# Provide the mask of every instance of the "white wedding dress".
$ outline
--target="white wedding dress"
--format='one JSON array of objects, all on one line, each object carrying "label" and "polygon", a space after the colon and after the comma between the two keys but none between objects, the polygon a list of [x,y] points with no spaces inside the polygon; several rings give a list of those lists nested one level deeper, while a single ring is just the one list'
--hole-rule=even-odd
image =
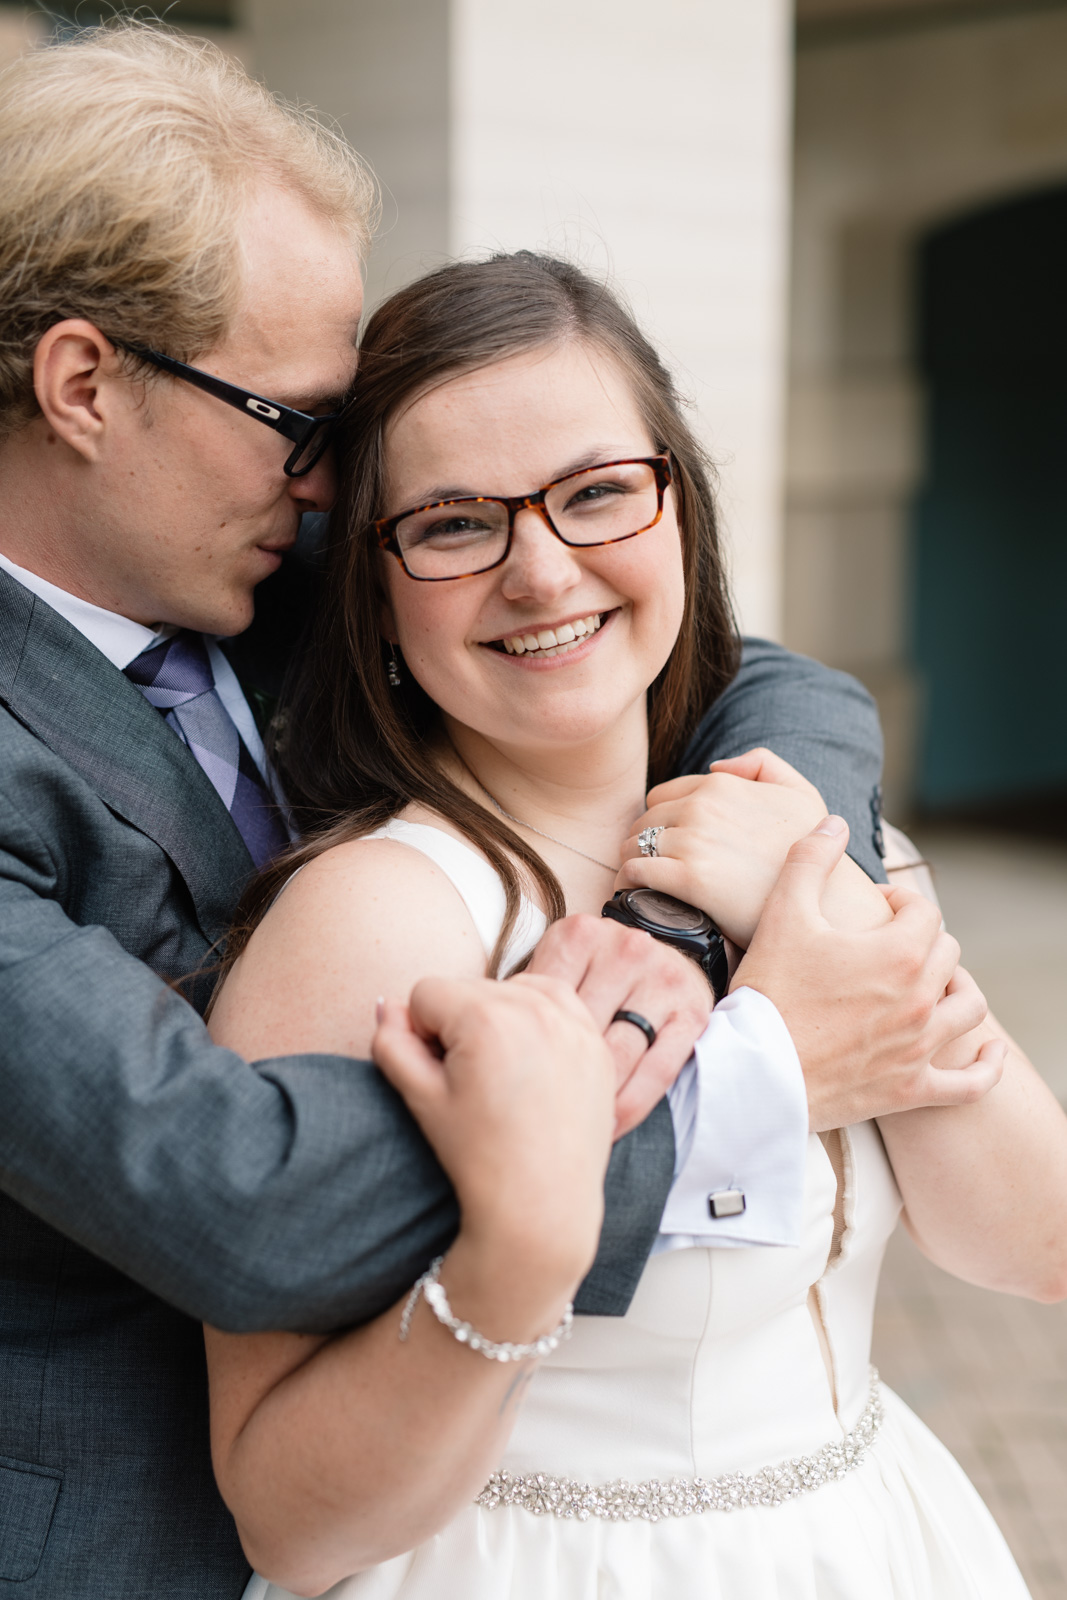
[{"label": "white wedding dress", "polygon": [[[542,1363],[534,1376],[500,1468],[481,1497],[419,1548],[335,1585],[330,1600],[1027,1600],[1028,1591],[990,1514],[953,1458],[902,1401],[874,1379],[868,1364],[877,1276],[902,1203],[876,1126],[866,1122],[839,1133],[842,1194],[823,1140],[813,1135],[808,1143],[803,1240],[799,1248],[687,1248],[652,1255],[625,1317],[577,1317],[573,1337]],[[395,821],[381,831],[428,853],[455,882],[489,948],[502,922],[504,893],[485,860],[440,830]],[[244,1600],[288,1600],[288,1592],[254,1577]],[[519,939],[529,946],[539,937],[544,918],[530,906]]]}]

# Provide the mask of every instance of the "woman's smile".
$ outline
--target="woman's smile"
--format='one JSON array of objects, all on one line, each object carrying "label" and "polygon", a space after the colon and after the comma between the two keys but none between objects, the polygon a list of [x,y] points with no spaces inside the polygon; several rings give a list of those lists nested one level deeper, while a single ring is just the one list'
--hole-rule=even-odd
[{"label": "woman's smile", "polygon": [[[515,511],[511,543],[504,558],[488,569],[451,581],[417,582],[391,556],[383,557],[386,594],[384,625],[415,679],[449,719],[494,742],[543,748],[547,739],[574,745],[597,739],[639,711],[642,730],[646,691],[665,665],[678,634],[684,603],[681,544],[672,492],[667,486],[656,521],[633,535],[582,544],[592,514],[581,509],[633,491],[624,477],[593,478],[597,464],[645,462],[658,450],[635,400],[632,384],[611,357],[577,341],[523,353],[444,382],[414,400],[385,430],[389,514],[426,503],[442,485],[464,485],[472,500],[533,495],[572,472],[576,461],[589,462],[590,484],[561,508],[525,507]],[[566,540],[551,518],[569,516]],[[634,760],[645,761],[644,742]]]},{"label": "woman's smile", "polygon": [[590,654],[594,641],[603,629],[617,615],[618,607],[608,611],[594,612],[549,626],[542,624],[528,624],[522,630],[489,642],[488,648],[521,661],[524,666],[540,665],[550,659],[584,660]]}]

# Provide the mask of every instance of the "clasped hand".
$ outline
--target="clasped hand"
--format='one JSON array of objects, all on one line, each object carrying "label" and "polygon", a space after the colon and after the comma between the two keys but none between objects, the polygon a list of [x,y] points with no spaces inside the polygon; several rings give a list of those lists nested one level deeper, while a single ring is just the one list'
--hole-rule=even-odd
[{"label": "clasped hand", "polygon": [[[992,1089],[1003,1071],[1004,1047],[979,1030],[989,1008],[971,977],[959,964],[960,946],[943,929],[939,910],[918,893],[876,887],[844,853],[849,831],[842,819],[828,819],[821,795],[795,769],[768,750],[757,749],[735,759],[716,763],[708,774],[687,776],[655,787],[626,844],[616,888],[648,885],[696,905],[711,915],[730,940],[748,951],[731,984],[756,988],[773,1000],[791,1032],[805,1074],[811,1127],[819,1131],[902,1110],[971,1103]],[[637,836],[647,828],[659,828],[657,856],[642,855]]]},{"label": "clasped hand", "polygon": [[[626,845],[616,888],[647,884],[705,909],[744,953],[731,987],[758,989],[775,1003],[791,1034],[804,1072],[812,1130],[823,1130],[898,1111],[974,1102],[996,1084],[1003,1069],[1004,1047],[981,1029],[987,1003],[959,962],[959,945],[942,928],[939,910],[919,894],[876,887],[844,854],[848,831],[842,818],[828,818],[820,795],[795,770],[768,751],[755,751],[701,774],[657,786]],[[394,1009],[373,1050],[446,1160],[450,1105],[462,1081],[480,1117],[499,1120],[512,1082],[526,1130],[542,1125],[527,1098],[547,1100],[548,1120],[574,1112],[566,1076],[586,1054],[611,1066],[611,1136],[617,1139],[643,1120],[674,1082],[709,1020],[712,991],[696,963],[643,933],[591,915],[574,915],[550,926],[519,979],[458,985],[428,980],[416,987],[410,1008]],[[619,1010],[636,1011],[657,1031],[650,1049],[641,1029],[612,1019]],[[641,855],[636,835],[647,827],[664,829],[656,858]],[[604,1086],[594,1073],[571,1086],[597,1103]],[[550,1080],[539,1085],[533,1062],[552,1060]],[[446,1093],[453,1057],[465,1075]],[[479,1071],[492,1073],[492,1085],[476,1089]],[[448,1072],[428,1043],[438,1039]]]},{"label": "clasped hand", "polygon": [[[815,827],[828,812],[819,792],[790,765],[766,750],[754,750],[741,758],[716,763],[708,773],[683,776],[657,785],[647,795],[647,811],[638,818],[622,848],[622,865],[615,883],[616,890],[647,885],[707,911],[732,944],[747,949],[791,846]],[[659,830],[656,857],[641,854],[639,835],[650,829]]]}]

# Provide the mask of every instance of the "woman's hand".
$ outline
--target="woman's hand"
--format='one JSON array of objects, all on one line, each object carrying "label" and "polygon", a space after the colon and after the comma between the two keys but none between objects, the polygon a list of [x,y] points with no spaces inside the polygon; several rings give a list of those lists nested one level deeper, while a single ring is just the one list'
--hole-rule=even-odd
[{"label": "woman's hand", "polygon": [[506,982],[424,979],[415,986],[408,1006],[385,1004],[372,1047],[375,1061],[406,1102],[453,1182],[461,1207],[463,1235],[500,1271],[500,1262],[518,1263],[532,1288],[539,1283],[562,1286],[568,1295],[592,1265],[603,1216],[603,1183],[614,1131],[616,1074],[612,1056],[588,1009],[564,981],[525,973]]},{"label": "woman's hand", "polygon": [[[623,863],[615,883],[616,890],[640,886],[656,888],[707,912],[731,941],[746,949],[792,845],[809,833],[828,812],[819,792],[791,766],[768,750],[758,749],[736,758],[714,764],[708,774],[680,777],[657,786],[648,793],[648,810],[638,819],[623,847]],[[655,858],[641,855],[637,837],[645,828],[662,828]]]},{"label": "woman's hand", "polygon": [[[416,1547],[473,1500],[498,1461],[535,1362],[510,1365],[486,1359],[440,1326],[423,1298],[414,1308],[408,1340],[399,1340],[400,1304],[368,1324],[323,1341],[287,1334],[238,1336],[207,1330],[214,1471],[249,1558],[258,1570],[289,1590],[318,1595],[342,1578]],[[612,1055],[585,1005],[558,979],[524,975],[508,981],[424,978],[415,984],[409,1006],[382,1003],[372,1046],[377,1063],[408,1104],[453,1180],[462,1211],[460,1232],[446,1255],[440,1276],[455,1313],[491,1339],[529,1345],[554,1328],[596,1254],[603,1211],[603,1185],[614,1125],[615,1071]]]}]

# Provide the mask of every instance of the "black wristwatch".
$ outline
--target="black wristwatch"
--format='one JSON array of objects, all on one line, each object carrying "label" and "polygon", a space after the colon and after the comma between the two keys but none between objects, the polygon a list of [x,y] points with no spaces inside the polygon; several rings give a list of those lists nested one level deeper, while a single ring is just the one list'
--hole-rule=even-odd
[{"label": "black wristwatch", "polygon": [[659,940],[676,948],[693,959],[701,966],[718,1001],[727,992],[729,977],[724,937],[711,918],[697,908],[664,893],[645,887],[619,891],[602,909],[603,916],[642,930]]}]

